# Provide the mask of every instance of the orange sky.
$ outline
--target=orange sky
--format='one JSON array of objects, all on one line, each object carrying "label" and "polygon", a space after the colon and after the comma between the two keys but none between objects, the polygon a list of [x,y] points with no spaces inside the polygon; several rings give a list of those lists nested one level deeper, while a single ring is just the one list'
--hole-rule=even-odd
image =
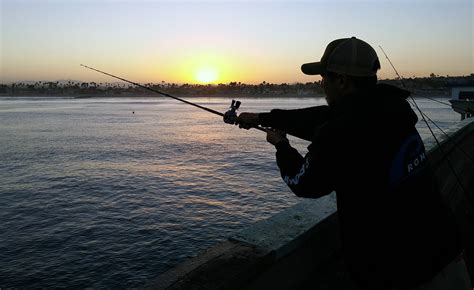
[{"label": "orange sky", "polygon": [[214,83],[226,83],[233,81],[248,83],[270,82],[274,83],[315,81],[318,77],[303,75],[300,70],[301,63],[319,60],[327,44],[335,38],[356,36],[372,44],[377,51],[382,63],[380,78],[394,78],[395,74],[378,47],[381,44],[401,74],[406,77],[428,75],[432,73],[443,75],[467,75],[473,72],[473,2],[468,0],[442,1],[372,1],[242,2],[198,2],[176,2],[150,1],[139,2],[95,1],[19,1],[3,0],[1,4],[1,69],[0,82],[28,80],[54,80],[67,79],[87,81],[113,81],[108,77],[80,68],[81,63],[139,82]]}]

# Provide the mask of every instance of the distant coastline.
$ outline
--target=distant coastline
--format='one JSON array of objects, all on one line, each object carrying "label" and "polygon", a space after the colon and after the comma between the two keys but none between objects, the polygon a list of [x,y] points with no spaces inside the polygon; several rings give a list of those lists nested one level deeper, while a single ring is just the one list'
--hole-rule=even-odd
[{"label": "distant coastline", "polygon": [[[143,85],[152,89],[175,96],[190,97],[218,97],[241,98],[245,97],[254,98],[300,98],[323,97],[324,93],[321,88],[320,81],[301,83],[286,83],[276,84],[264,82],[257,84],[246,84],[238,82],[231,82],[227,84],[208,85],[164,83],[147,83]],[[105,83],[66,81],[59,81],[53,82],[45,81],[31,82],[32,81],[7,84],[0,84],[0,97],[55,97],[84,99],[89,98],[130,98],[134,97],[155,98],[163,97],[146,89],[125,83]],[[389,79],[379,80],[379,82],[391,84],[401,87],[405,87],[416,96],[450,96],[452,85],[474,83],[474,75],[450,77],[432,75],[430,77],[412,78],[403,79],[403,83],[399,80]]]},{"label": "distant coastline", "polygon": [[[84,95],[80,94],[35,94],[30,93],[22,94],[24,93],[12,95],[8,94],[0,94],[0,99],[17,99],[46,98],[50,99],[54,98],[63,99],[88,99],[119,98],[147,98],[154,99],[167,98],[167,97],[154,93],[141,93],[103,94]],[[248,98],[319,98],[323,98],[326,96],[317,94],[313,95],[281,94],[223,94],[219,93],[215,94],[202,94],[180,93],[169,93],[173,96],[183,98],[227,98],[231,99]]]}]

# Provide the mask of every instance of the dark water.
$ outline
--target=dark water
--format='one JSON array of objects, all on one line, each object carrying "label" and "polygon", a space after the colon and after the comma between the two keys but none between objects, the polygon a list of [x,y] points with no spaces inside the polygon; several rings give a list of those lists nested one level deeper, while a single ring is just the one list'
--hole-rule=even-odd
[{"label": "dark water", "polygon": [[[216,116],[192,107],[164,99],[5,99],[0,99],[0,287],[137,287],[177,264],[245,227],[296,203],[298,199],[291,194],[281,180],[274,159],[274,148],[265,141],[264,133],[255,130],[245,131],[224,123]],[[325,104],[324,99],[243,99],[242,111],[264,111],[274,108],[294,108]],[[426,100],[419,100],[419,104],[429,116],[444,128],[459,120],[459,116],[443,105]],[[219,111],[226,111],[230,99],[192,99],[199,103]],[[290,139],[304,153],[307,142]],[[427,135],[426,129],[420,124],[421,133]]]}]

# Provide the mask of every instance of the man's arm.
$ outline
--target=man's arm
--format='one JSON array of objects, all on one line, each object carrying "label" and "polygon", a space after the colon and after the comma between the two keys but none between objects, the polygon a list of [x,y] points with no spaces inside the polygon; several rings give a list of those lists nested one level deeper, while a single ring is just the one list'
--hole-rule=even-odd
[{"label": "man's arm", "polygon": [[332,167],[326,154],[322,154],[316,146],[310,146],[311,148],[304,158],[297,150],[291,147],[287,139],[277,132],[269,132],[267,135],[267,141],[275,145],[277,150],[276,154],[277,164],[279,166],[282,178],[285,182],[296,195],[300,197],[317,198],[331,193],[334,189],[334,177]]},{"label": "man's arm", "polygon": [[317,106],[302,109],[286,110],[275,109],[267,113],[241,113],[237,119],[237,123],[241,124],[241,127],[248,128],[245,124],[254,125],[259,125],[276,129],[283,131],[293,136],[310,141],[316,128],[330,119],[330,110],[328,106]]}]

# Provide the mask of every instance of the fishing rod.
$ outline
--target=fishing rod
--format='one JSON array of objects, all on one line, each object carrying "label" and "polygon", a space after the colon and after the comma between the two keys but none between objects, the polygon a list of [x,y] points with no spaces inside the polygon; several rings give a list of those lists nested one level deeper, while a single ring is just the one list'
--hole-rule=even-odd
[{"label": "fishing rod", "polygon": [[[194,103],[171,95],[149,87],[140,84],[120,77],[97,69],[81,64],[79,65],[86,68],[97,72],[123,81],[134,85],[139,87],[162,95],[201,109],[206,111],[223,117],[224,122],[230,124],[236,124],[237,113],[235,112],[239,109],[241,102],[239,101],[232,100],[230,108],[227,112],[223,113],[217,111]],[[251,126],[251,128],[254,128],[267,133],[267,129],[259,126]]]},{"label": "fishing rod", "polygon": [[[423,112],[421,110],[418,106],[414,99],[410,93],[410,97],[413,103],[413,104],[417,109],[421,115],[423,120],[427,126],[435,140],[439,148],[441,148],[439,142],[425,118],[425,117],[431,121],[449,140],[450,136],[443,130],[430,118]],[[402,78],[398,72],[388,56],[382,47],[382,46],[379,45],[380,48],[392,67],[401,83],[404,88],[407,89],[407,87],[404,83]],[[423,97],[428,99],[448,106],[450,107],[452,106],[446,103],[432,98],[427,97]],[[462,152],[472,161],[473,161],[469,154],[468,154],[463,150],[461,148],[457,148]],[[453,171],[454,173],[454,168]]]},{"label": "fishing rod", "polygon": [[[436,142],[438,147],[443,155],[443,159],[446,158],[449,169],[450,168],[466,198],[474,208],[474,202],[467,193],[467,191],[463,185],[460,178],[454,169],[453,164],[452,166],[451,161],[447,155],[447,153],[443,150],[437,137],[436,137],[427,121],[426,122],[425,116],[428,117],[421,110],[415,100],[410,93],[410,98],[416,108],[419,112],[422,118]],[[380,48],[392,67],[401,83],[404,88],[407,89],[407,87],[404,82],[402,78],[385,52],[381,46],[379,45]],[[447,136],[447,140],[451,139],[434,121],[430,119],[440,130],[443,134]],[[472,160],[469,155],[465,152],[458,146],[453,145],[458,149],[465,154],[468,158]]]},{"label": "fishing rod", "polygon": [[[405,88],[406,90],[407,88],[403,82],[401,77],[391,61],[388,57],[387,55],[381,46],[379,45],[380,48],[387,59],[395,72],[398,78],[402,84]],[[424,96],[420,96],[422,97],[439,103],[447,106],[451,107],[451,105],[445,102],[440,101],[433,98],[428,97]],[[416,106],[417,108],[419,107],[417,106]]]},{"label": "fishing rod", "polygon": [[[417,108],[426,124],[437,143],[439,147],[439,143],[436,137],[433,133],[430,127],[425,119],[425,117],[428,119],[449,139],[451,137],[441,128],[419,108],[413,97],[410,94],[410,97],[415,107]],[[391,61],[388,56],[380,45],[379,46],[380,48],[392,67],[401,83],[404,88],[407,89],[407,87],[403,81],[403,79],[398,72]],[[448,106],[450,107],[452,106],[446,103],[432,98],[427,97],[423,97]],[[457,148],[466,155],[470,160],[474,162],[470,155],[465,152],[462,148]]]},{"label": "fishing rod", "polygon": [[[436,137],[431,128],[426,120],[424,116],[425,116],[421,110],[411,94],[410,93],[410,98],[418,111],[420,114],[422,118],[438,145],[439,146],[440,145],[437,138]],[[383,49],[382,46],[379,45],[380,48],[392,67],[401,83],[404,88],[407,89],[400,75],[389,58],[388,56]]]}]

